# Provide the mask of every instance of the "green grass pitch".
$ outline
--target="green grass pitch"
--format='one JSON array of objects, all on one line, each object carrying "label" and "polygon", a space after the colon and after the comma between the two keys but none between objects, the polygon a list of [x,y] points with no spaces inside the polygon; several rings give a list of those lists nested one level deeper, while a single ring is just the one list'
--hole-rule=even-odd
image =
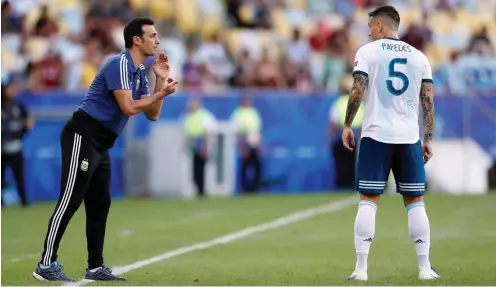
[{"label": "green grass pitch", "polygon": [[[422,282],[418,280],[417,262],[413,244],[408,235],[407,216],[400,196],[384,196],[381,200],[376,222],[376,234],[369,258],[369,281],[365,284],[345,281],[345,277],[352,272],[355,261],[353,238],[353,226],[358,204],[352,204],[341,210],[319,215],[273,229],[255,233],[231,242],[191,252],[135,269],[121,275],[128,279],[126,285],[318,285],[496,285],[496,193],[483,196],[426,195],[426,205],[431,224],[431,262],[444,278],[439,282]],[[349,194],[307,194],[300,195],[257,196],[199,200],[129,199],[114,201],[110,212],[105,245],[105,262],[110,267],[126,265],[186,246],[202,242],[252,226],[270,222],[280,217],[355,195]],[[35,205],[27,209],[15,207],[2,209],[2,272],[1,277],[2,285],[44,285],[31,276],[41,252],[49,217],[55,203]],[[86,265],[86,248],[84,207],[81,207],[69,225],[60,246],[59,259],[68,275],[78,279],[83,278]]]}]

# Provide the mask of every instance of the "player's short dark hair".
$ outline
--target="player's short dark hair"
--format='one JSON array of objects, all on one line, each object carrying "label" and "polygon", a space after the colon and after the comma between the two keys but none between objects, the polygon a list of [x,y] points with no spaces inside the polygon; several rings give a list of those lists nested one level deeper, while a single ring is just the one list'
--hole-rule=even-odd
[{"label": "player's short dark hair", "polygon": [[392,6],[388,5],[383,5],[385,6],[380,6],[368,13],[369,18],[370,17],[384,17],[388,19],[389,19],[396,29],[399,27],[400,21],[400,16],[397,10]]},{"label": "player's short dark hair", "polygon": [[154,21],[152,19],[148,18],[134,18],[128,22],[124,28],[123,35],[124,35],[125,47],[127,49],[132,47],[133,45],[133,37],[138,36],[140,37],[143,36],[143,31],[142,27],[145,25],[154,25]]}]

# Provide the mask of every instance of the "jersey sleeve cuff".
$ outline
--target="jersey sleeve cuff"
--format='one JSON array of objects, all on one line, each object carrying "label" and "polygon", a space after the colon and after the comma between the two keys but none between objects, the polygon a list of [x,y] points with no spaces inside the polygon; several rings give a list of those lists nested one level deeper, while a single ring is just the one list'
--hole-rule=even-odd
[{"label": "jersey sleeve cuff", "polygon": [[433,83],[433,80],[431,79],[422,79],[422,83]]},{"label": "jersey sleeve cuff", "polygon": [[365,71],[356,70],[354,71],[353,71],[352,75],[355,76],[353,75],[358,74],[363,75],[368,77],[368,73],[364,72]]}]

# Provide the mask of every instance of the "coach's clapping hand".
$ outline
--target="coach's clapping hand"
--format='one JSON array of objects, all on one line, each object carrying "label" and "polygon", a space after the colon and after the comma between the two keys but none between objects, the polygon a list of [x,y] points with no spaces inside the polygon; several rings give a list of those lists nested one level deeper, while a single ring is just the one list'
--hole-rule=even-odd
[{"label": "coach's clapping hand", "polygon": [[168,78],[166,83],[164,87],[161,91],[162,93],[163,91],[163,97],[166,97],[171,94],[175,92],[176,90],[176,86],[179,82],[178,81],[173,79],[174,78]]},{"label": "coach's clapping hand", "polygon": [[168,57],[165,53],[161,52],[158,57],[153,63],[152,67],[154,72],[156,76],[162,79],[167,79],[169,75],[170,71],[170,65],[169,67]]}]

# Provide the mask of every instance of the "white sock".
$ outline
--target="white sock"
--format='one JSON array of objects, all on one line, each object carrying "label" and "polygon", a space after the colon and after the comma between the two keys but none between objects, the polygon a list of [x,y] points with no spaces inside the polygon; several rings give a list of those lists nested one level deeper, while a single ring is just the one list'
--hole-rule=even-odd
[{"label": "white sock", "polygon": [[378,206],[374,202],[363,200],[359,201],[359,206],[357,214],[355,221],[354,232],[355,247],[357,256],[357,260],[355,268],[355,271],[360,272],[367,272],[367,262],[370,246],[373,240],[375,232],[375,221],[376,213]]},{"label": "white sock", "polygon": [[430,225],[429,220],[426,213],[425,206],[424,202],[416,202],[407,206],[409,229],[410,236],[414,242],[418,258],[419,268],[421,270],[430,270],[431,267],[429,259],[430,241]]}]

